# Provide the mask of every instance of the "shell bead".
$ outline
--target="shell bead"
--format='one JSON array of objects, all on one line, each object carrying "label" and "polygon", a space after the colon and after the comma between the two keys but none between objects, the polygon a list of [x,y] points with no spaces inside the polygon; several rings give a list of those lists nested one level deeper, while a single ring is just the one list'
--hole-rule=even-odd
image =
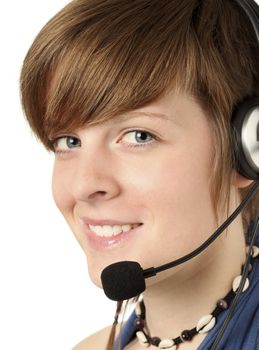
[{"label": "shell bead", "polygon": [[255,258],[259,255],[259,247],[255,246],[253,246],[252,249],[252,257]]},{"label": "shell bead", "polygon": [[137,337],[141,346],[146,347],[150,346],[149,345],[149,343],[146,336],[145,335],[142,331],[138,331],[136,334]]},{"label": "shell bead", "polygon": [[[239,288],[242,277],[241,275],[239,276],[237,276],[234,280],[232,286],[233,291],[236,292],[238,289]],[[247,277],[242,291],[243,293],[247,288],[248,290],[249,285],[249,281]]]},{"label": "shell bead", "polygon": [[170,350],[175,350],[177,349],[177,345],[175,345],[174,341],[170,339],[166,339],[162,340],[159,344],[159,349]]},{"label": "shell bead", "polygon": [[212,329],[215,325],[216,321],[215,317],[212,317],[214,316],[210,314],[202,317],[198,322],[197,327],[196,325],[196,330],[200,333],[206,333]]},{"label": "shell bead", "polygon": [[141,316],[142,314],[140,303],[137,303],[135,307],[135,312],[137,316]]}]

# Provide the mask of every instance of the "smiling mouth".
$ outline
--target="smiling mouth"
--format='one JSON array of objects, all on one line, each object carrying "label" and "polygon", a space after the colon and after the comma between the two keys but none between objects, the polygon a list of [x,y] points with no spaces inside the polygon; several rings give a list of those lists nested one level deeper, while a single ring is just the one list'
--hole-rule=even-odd
[{"label": "smiling mouth", "polygon": [[121,233],[125,233],[138,227],[143,224],[141,223],[137,223],[139,224],[133,224],[113,225],[114,226],[108,225],[99,226],[92,225],[88,225],[90,231],[100,237],[114,237],[121,234]]}]

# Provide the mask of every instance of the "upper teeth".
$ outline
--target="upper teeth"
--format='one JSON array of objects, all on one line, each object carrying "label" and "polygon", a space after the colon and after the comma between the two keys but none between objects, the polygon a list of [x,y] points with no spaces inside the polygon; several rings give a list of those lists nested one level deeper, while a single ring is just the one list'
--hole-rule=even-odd
[{"label": "upper teeth", "polygon": [[138,224],[131,224],[119,225],[109,226],[111,225],[98,226],[90,225],[89,223],[89,227],[91,231],[92,231],[99,236],[103,236],[108,237],[120,234],[122,232],[126,232],[140,225]]}]

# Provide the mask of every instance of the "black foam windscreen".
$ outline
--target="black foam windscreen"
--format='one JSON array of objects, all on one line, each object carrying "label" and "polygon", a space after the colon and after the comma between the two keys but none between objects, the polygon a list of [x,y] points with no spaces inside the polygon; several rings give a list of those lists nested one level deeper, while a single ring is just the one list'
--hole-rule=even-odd
[{"label": "black foam windscreen", "polygon": [[101,275],[101,279],[104,291],[104,292],[109,299],[116,301],[120,301],[132,298],[142,293],[146,288],[144,276],[143,271],[139,263],[130,261],[123,261],[112,264],[108,266],[102,271]]}]

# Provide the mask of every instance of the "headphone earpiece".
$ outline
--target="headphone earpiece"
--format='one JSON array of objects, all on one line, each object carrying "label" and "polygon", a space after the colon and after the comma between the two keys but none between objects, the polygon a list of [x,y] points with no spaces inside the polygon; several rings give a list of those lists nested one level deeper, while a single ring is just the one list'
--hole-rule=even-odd
[{"label": "headphone earpiece", "polygon": [[252,180],[259,180],[259,97],[253,97],[246,99],[238,105],[234,112],[232,117],[233,139],[233,143],[235,155],[235,161],[238,172],[245,177]]}]

